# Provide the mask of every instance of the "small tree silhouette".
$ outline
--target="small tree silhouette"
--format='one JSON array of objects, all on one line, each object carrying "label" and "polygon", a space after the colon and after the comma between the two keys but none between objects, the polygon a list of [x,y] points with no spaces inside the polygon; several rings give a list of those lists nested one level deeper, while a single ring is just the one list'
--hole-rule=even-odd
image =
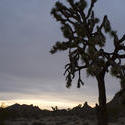
[{"label": "small tree silhouette", "polygon": [[57,106],[53,107],[51,107],[53,111],[58,111],[59,110]]},{"label": "small tree silhouette", "polygon": [[[58,21],[61,23],[61,29],[63,34],[66,39],[65,41],[61,42],[58,41],[52,48],[50,52],[53,54],[57,52],[58,51],[63,51],[68,50],[69,62],[65,67],[65,71],[64,75],[66,75],[67,87],[70,87],[73,79],[75,78],[77,72],[78,74],[78,80],[77,85],[78,89],[81,85],[85,85],[82,79],[81,78],[81,71],[85,69],[86,69],[88,76],[92,76],[96,78],[97,79],[99,94],[99,106],[97,106],[98,113],[98,125],[107,125],[108,123],[106,105],[106,97],[105,82],[104,77],[105,79],[105,74],[109,72],[110,73],[121,80],[121,87],[125,86],[125,65],[122,64],[124,58],[125,60],[125,44],[124,46],[125,34],[122,38],[118,39],[117,32],[112,30],[109,19],[106,15],[103,18],[102,22],[101,23],[97,17],[96,18],[94,13],[93,8],[97,0],[91,0],[91,4],[89,8],[85,11],[85,9],[87,6],[87,2],[84,0],[67,0],[68,6],[67,6],[60,2],[56,2],[55,6],[52,10],[51,13],[56,19]],[[110,35],[112,38],[113,46],[110,48],[114,49],[112,52],[108,51],[106,51],[105,47],[106,41],[107,43],[106,35]]]}]

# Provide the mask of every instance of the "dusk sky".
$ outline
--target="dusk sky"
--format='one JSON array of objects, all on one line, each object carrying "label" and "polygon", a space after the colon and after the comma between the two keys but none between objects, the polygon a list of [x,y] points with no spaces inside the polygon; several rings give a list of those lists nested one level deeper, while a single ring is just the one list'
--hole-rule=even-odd
[{"label": "dusk sky", "polygon": [[[79,89],[77,88],[75,82],[73,84],[71,88],[67,89],[65,86],[65,77],[63,76],[64,70],[64,66],[67,61],[67,54],[62,52],[52,55],[49,52],[52,46],[56,41],[64,39],[62,34],[60,30],[60,24],[56,22],[54,18],[49,14],[56,0],[0,0],[0,103],[4,102],[8,105],[15,103],[26,104],[31,104],[38,105],[42,108],[49,108],[52,106],[59,106],[59,108],[68,107],[72,107],[77,105],[81,103],[82,105],[86,100],[92,106],[94,106],[98,98],[98,94],[97,83],[95,79],[90,77],[88,79],[85,74],[83,77],[85,85]],[[125,34],[125,0],[98,0],[94,9],[97,16],[101,19],[106,14],[107,14],[111,22],[113,29],[118,31],[119,36]],[[105,80],[106,80],[107,97],[108,101],[113,97],[116,92],[120,89],[119,84],[119,80],[113,78],[109,75],[107,75]],[[107,46],[107,50],[111,48],[110,39],[108,39],[109,43]],[[66,0],[59,0],[63,2]]]}]

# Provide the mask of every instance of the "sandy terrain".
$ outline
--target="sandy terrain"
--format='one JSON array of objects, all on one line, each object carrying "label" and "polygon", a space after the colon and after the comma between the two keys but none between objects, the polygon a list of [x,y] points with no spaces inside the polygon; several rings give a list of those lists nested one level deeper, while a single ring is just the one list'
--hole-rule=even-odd
[{"label": "sandy terrain", "polygon": [[[61,117],[55,116],[57,117],[47,117],[43,119],[42,118],[38,120],[26,120],[23,118],[24,119],[20,119],[13,121],[7,121],[6,120],[5,125],[96,125],[97,122],[94,120],[84,120],[80,118],[79,118],[76,116],[65,116]],[[113,123],[109,123],[109,125],[125,125],[125,117],[121,117],[123,118],[119,118],[117,121]]]}]

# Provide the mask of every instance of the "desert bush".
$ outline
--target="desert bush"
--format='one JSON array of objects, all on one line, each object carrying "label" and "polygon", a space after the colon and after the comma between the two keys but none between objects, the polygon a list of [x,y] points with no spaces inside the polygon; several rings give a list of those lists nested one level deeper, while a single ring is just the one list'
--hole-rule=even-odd
[{"label": "desert bush", "polygon": [[28,125],[28,123],[23,123],[20,125]]},{"label": "desert bush", "polygon": [[88,124],[90,123],[87,122],[83,123],[83,125],[90,125]]},{"label": "desert bush", "polygon": [[44,123],[39,122],[36,122],[32,123],[32,125],[47,125]]},{"label": "desert bush", "polygon": [[61,122],[56,122],[56,125],[62,125],[67,124],[67,121],[59,121]]}]

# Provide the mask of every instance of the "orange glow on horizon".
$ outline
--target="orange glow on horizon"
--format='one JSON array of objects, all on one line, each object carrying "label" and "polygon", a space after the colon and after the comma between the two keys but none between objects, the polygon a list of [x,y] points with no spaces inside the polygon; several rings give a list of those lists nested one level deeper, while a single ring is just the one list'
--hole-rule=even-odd
[{"label": "orange glow on horizon", "polygon": [[[14,104],[17,103],[22,105],[23,104],[31,105],[32,104],[35,106],[39,106],[40,109],[46,109],[51,110],[52,105],[53,107],[58,106],[59,109],[63,109],[72,108],[82,103],[78,102],[71,102],[65,101],[61,102],[59,101],[55,101],[41,100],[33,100],[29,99],[31,100],[23,99],[19,99],[21,100],[5,100],[7,101],[3,100],[0,100],[0,104],[4,103],[6,107]],[[94,107],[96,105],[93,103],[89,103],[90,106]]]}]

